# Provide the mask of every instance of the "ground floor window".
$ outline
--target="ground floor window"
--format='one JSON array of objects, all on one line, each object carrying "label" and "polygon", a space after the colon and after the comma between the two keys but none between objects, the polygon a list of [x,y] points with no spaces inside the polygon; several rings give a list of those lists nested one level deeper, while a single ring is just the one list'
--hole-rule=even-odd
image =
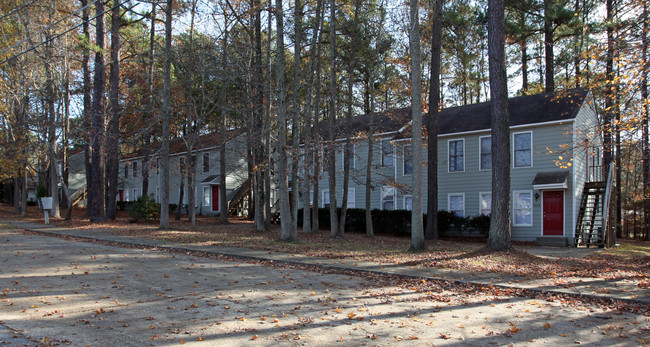
[{"label": "ground floor window", "polygon": [[394,210],[395,208],[395,188],[393,187],[387,186],[383,186],[381,190],[381,204],[382,210]]},{"label": "ground floor window", "polygon": [[491,213],[491,204],[492,196],[491,192],[483,192],[479,194],[480,214],[489,216]]},{"label": "ground floor window", "polygon": [[347,208],[355,208],[355,206],[356,200],[355,202],[356,197],[355,192],[355,188],[350,188],[348,189],[347,200]]},{"label": "ground floor window", "polygon": [[210,206],[211,197],[210,196],[210,187],[203,187],[203,205],[206,206]]},{"label": "ground floor window", "polygon": [[406,210],[412,210],[412,197],[411,195],[407,195],[403,197],[403,209]]},{"label": "ground floor window", "polygon": [[138,196],[139,196],[138,193],[138,188],[133,188],[133,199],[134,201],[137,200]]},{"label": "ground floor window", "polygon": [[328,208],[330,205],[330,197],[329,190],[323,190],[322,193],[322,207],[324,208]]},{"label": "ground floor window", "polygon": [[461,217],[465,217],[465,197],[464,193],[452,193],[448,195],[448,211],[452,212]]},{"label": "ground floor window", "polygon": [[533,226],[532,217],[532,191],[513,191],[513,205],[514,209],[513,218],[513,224],[516,226]]}]

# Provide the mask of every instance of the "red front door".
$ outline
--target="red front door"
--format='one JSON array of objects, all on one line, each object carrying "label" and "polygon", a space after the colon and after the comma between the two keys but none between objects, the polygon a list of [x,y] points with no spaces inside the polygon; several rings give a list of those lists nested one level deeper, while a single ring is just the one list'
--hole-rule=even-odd
[{"label": "red front door", "polygon": [[212,188],[212,211],[219,211],[219,185],[213,185]]},{"label": "red front door", "polygon": [[124,201],[124,192],[123,190],[119,190],[119,201]]},{"label": "red front door", "polygon": [[563,235],[564,223],[564,191],[543,191],[543,236],[554,236]]}]

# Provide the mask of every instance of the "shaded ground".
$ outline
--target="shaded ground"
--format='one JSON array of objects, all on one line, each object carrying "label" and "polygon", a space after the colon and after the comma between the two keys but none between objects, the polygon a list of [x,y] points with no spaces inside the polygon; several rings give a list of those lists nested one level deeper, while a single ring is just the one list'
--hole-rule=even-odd
[{"label": "shaded ground", "polygon": [[217,344],[227,346],[255,345],[272,346],[315,345],[394,345],[400,343],[415,343],[419,345],[543,345],[586,344],[608,346],[630,346],[649,343],[649,317],[552,297],[528,298],[516,297],[489,288],[455,287],[388,276],[346,275],[197,257],[185,255],[73,242],[56,238],[23,234],[5,229],[0,231],[0,286],[3,290],[0,305],[0,342],[22,344],[26,339],[47,345],[141,345]]},{"label": "shaded ground", "polygon": [[[364,263],[371,263],[383,267],[408,267],[414,269],[435,269],[443,278],[475,281],[509,285],[514,283],[526,288],[575,288],[574,293],[606,295],[618,291],[621,298],[643,298],[650,301],[650,243],[639,241],[622,241],[621,247],[612,249],[546,249],[532,246],[525,243],[516,245],[517,251],[505,253],[485,253],[480,250],[484,243],[479,241],[450,239],[428,242],[429,250],[421,253],[406,253],[411,240],[405,238],[382,236],[370,239],[361,234],[347,233],[344,239],[331,239],[326,232],[299,235],[299,243],[278,242],[279,228],[273,228],[267,232],[257,232],[249,220],[231,218],[232,224],[221,225],[218,218],[199,216],[196,229],[192,230],[186,220],[177,221],[171,218],[171,230],[160,230],[157,223],[129,223],[126,212],[121,210],[116,221],[94,224],[86,222],[84,209],[74,209],[73,221],[53,220],[53,225],[82,231],[98,229],[116,235],[177,242],[197,246],[238,247],[312,257],[319,257]],[[16,215],[10,207],[3,205],[0,209],[0,219],[16,219]],[[42,212],[31,208],[25,221],[42,222]]]}]

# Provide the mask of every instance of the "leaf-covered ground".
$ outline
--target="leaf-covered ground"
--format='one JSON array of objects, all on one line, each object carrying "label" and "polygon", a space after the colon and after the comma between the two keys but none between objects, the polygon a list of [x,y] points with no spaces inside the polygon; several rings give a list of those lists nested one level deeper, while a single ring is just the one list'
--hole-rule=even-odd
[{"label": "leaf-covered ground", "polygon": [[[384,236],[369,238],[357,233],[347,233],[343,239],[331,239],[327,231],[309,234],[300,233],[298,243],[279,242],[279,229],[276,225],[266,232],[256,232],[250,220],[231,218],[228,225],[221,224],[218,218],[198,216],[196,229],[192,229],[185,218],[177,222],[171,215],[171,230],[160,230],[157,223],[129,223],[127,213],[120,211],[117,220],[91,225],[85,217],[85,209],[74,209],[72,221],[52,219],[56,226],[80,229],[100,229],[118,234],[193,244],[248,248],[304,255],[364,261],[372,261],[383,264],[399,264],[465,271],[469,273],[484,272],[534,279],[551,279],[557,283],[577,278],[595,278],[605,280],[629,280],[641,288],[648,288],[650,284],[650,242],[630,240],[619,240],[621,246],[613,249],[595,251],[586,256],[573,256],[572,251],[560,257],[539,257],[527,252],[535,247],[528,243],[518,243],[515,251],[504,253],[489,253],[482,250],[485,240],[457,239],[445,239],[428,242],[428,250],[420,253],[406,253],[410,242],[408,238]],[[4,205],[0,209],[0,219],[18,219],[12,208]],[[26,221],[42,222],[42,213],[34,208],[30,208]]]}]

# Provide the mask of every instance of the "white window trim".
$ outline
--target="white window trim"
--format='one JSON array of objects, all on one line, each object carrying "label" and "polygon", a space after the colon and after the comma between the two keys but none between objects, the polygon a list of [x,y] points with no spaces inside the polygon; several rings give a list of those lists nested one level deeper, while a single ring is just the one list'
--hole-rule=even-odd
[{"label": "white window trim", "polygon": [[[533,131],[522,131],[520,132],[513,132],[512,135],[511,143],[512,151],[511,156],[512,154],[512,168],[515,169],[532,168],[534,167],[533,156]],[[515,154],[516,150],[515,145],[515,136],[520,134],[524,134],[529,132],[530,136],[530,166],[516,166]]]},{"label": "white window trim", "polygon": [[[391,142],[391,140],[381,140],[380,151],[381,155],[380,157],[381,163],[381,167],[394,167],[395,165],[395,147]],[[386,156],[386,157],[391,159],[393,164],[389,166],[384,164],[384,150],[383,152],[384,147],[384,143],[388,143],[388,145],[392,150],[390,155]]]},{"label": "white window trim", "polygon": [[[446,142],[448,142],[447,147],[447,165],[448,173],[458,173],[465,172],[466,167],[466,163],[465,156],[466,158],[465,143],[465,139],[463,138],[457,138],[453,139],[450,139]],[[450,170],[451,161],[450,160],[450,142],[454,142],[456,141],[462,141],[463,157],[463,170],[453,171]]]},{"label": "white window trim", "polygon": [[[382,186],[381,191],[380,198],[381,196],[380,203],[381,210],[384,210],[383,202],[385,197],[391,195],[393,196],[393,209],[391,210],[395,210],[396,206],[396,202],[397,194],[396,189],[395,187],[387,186]],[[392,194],[386,194],[385,195],[386,191],[392,192]]]},{"label": "white window trim", "polygon": [[[356,148],[354,143],[351,143],[350,146],[350,154],[351,156],[350,169],[354,169],[356,168],[355,155]],[[345,163],[345,145],[343,145],[341,153],[341,163]]]},{"label": "white window trim", "polygon": [[[483,200],[483,196],[486,195],[492,195],[492,192],[479,192],[479,196],[478,209],[479,215],[485,215],[490,216],[491,213],[490,214],[486,214],[482,213],[482,208],[481,204]],[[491,202],[490,204],[490,210],[491,210]]]},{"label": "white window trim", "polygon": [[[203,189],[203,197],[202,195],[203,202],[203,206],[211,206],[211,198],[212,200],[211,193],[211,186],[204,186]],[[207,198],[208,198],[206,202],[206,190],[207,192]]]},{"label": "white window trim", "polygon": [[465,193],[448,193],[448,208],[447,206],[448,211],[453,212],[453,211],[451,208],[451,197],[454,196],[460,196],[462,197],[463,207],[463,216],[461,217],[465,217],[466,215],[466,204]]},{"label": "white window trim", "polygon": [[[533,207],[534,202],[533,199],[534,199],[532,190],[517,190],[512,192],[512,225],[515,226],[528,227],[532,227],[534,223],[534,205]],[[531,204],[530,208],[531,218],[530,217],[531,223],[529,224],[517,224],[515,210],[516,212],[516,197],[518,193],[529,193],[530,195],[530,200]]]},{"label": "white window trim", "polygon": [[491,168],[487,169],[484,169],[482,166],[482,139],[486,138],[490,138],[490,140],[492,136],[490,135],[486,135],[484,136],[480,136],[478,145],[479,147],[479,156],[478,160],[479,164],[479,171],[489,171],[493,170]]},{"label": "white window trim", "polygon": [[138,196],[138,188],[134,188],[132,189],[133,191],[133,199],[134,201],[137,200]]},{"label": "white window trim", "polygon": [[406,151],[406,147],[411,147],[411,166],[413,166],[413,155],[412,144],[404,144],[402,148],[403,148],[402,152],[402,176],[412,176],[412,173],[405,173]]},{"label": "white window trim", "polygon": [[324,208],[326,207],[325,200],[326,193],[327,193],[328,199],[328,204],[331,204],[331,198],[329,193],[329,189],[325,189],[321,191],[321,207]]},{"label": "white window trim", "polygon": [[406,205],[406,200],[407,198],[411,198],[411,208],[412,206],[412,195],[404,195],[403,198],[403,209],[406,210],[407,210]]},{"label": "white window trim", "polygon": [[[355,188],[348,188],[348,196],[347,194],[348,199],[347,204],[347,208],[356,208],[356,193]],[[353,206],[350,206],[350,203],[352,200]],[[352,195],[352,199],[350,199],[350,192]]]},{"label": "white window trim", "polygon": [[[202,170],[201,168],[202,173],[209,173],[211,169],[210,166],[210,153],[208,152],[204,152],[202,155]],[[207,171],[205,170],[206,168],[206,155],[207,157]]]}]

